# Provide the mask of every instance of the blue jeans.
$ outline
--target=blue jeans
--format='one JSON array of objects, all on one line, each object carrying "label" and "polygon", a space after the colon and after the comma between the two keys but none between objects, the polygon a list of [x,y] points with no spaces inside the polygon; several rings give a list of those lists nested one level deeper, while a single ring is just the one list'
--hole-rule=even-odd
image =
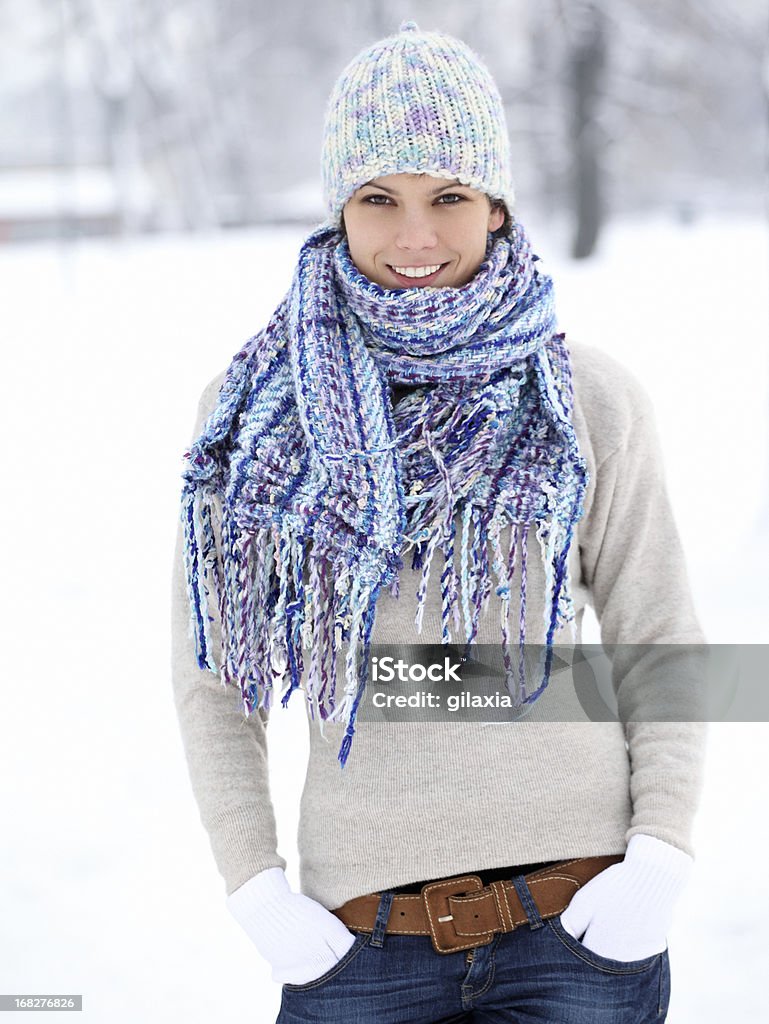
[{"label": "blue jeans", "polygon": [[528,922],[509,933],[497,933],[491,943],[471,950],[442,954],[435,952],[430,937],[384,934],[392,894],[382,893],[374,933],[359,933],[352,947],[335,966],[315,981],[300,985],[283,984],[281,1005],[276,1024],[327,1022],[334,1024],[456,1024],[460,1022],[570,1024],[641,1024],[666,1020],[670,993],[669,952],[626,963],[595,954],[566,932],[557,916],[543,921],[531,899],[525,899]]}]

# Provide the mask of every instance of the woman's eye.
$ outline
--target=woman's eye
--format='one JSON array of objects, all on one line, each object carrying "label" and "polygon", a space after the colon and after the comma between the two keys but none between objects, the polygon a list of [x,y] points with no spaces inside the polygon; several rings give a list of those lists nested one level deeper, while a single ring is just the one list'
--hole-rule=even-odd
[{"label": "woman's eye", "polygon": [[442,200],[451,200],[451,202],[444,203],[444,205],[456,205],[457,203],[452,201],[455,200],[458,202],[464,201],[464,197],[458,194],[448,193],[449,194],[444,194],[439,197],[439,202]]},{"label": "woman's eye", "polygon": [[[370,205],[385,205],[389,201],[389,197],[384,195],[379,194],[375,194],[364,197],[364,202]],[[384,202],[379,202],[380,199]]]}]

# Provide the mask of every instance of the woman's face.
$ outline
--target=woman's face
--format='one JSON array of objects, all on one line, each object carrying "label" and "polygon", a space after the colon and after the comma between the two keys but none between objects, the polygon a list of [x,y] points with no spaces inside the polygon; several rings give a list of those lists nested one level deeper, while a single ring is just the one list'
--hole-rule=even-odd
[{"label": "woman's face", "polygon": [[434,286],[439,287],[465,285],[474,276],[485,256],[488,233],[497,230],[504,223],[504,209],[493,209],[487,196],[476,189],[430,175],[401,173],[377,178],[360,187],[344,206],[343,213],[350,255],[357,269],[370,280],[387,289]]}]

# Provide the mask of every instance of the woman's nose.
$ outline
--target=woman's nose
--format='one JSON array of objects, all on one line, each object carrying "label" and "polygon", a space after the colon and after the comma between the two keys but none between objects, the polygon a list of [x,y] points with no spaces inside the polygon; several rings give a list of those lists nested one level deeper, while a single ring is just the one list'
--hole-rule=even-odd
[{"label": "woman's nose", "polygon": [[419,213],[405,213],[397,226],[395,243],[398,248],[408,251],[418,251],[435,247],[437,243],[437,235],[435,229],[428,218]]}]

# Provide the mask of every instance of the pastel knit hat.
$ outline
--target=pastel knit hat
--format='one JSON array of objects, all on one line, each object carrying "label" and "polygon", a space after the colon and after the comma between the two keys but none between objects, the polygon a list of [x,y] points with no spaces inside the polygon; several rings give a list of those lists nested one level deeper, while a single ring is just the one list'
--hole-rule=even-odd
[{"label": "pastel knit hat", "polygon": [[331,226],[339,226],[341,210],[354,191],[372,178],[397,173],[424,173],[457,180],[505,202],[511,214],[514,200],[508,132],[500,94],[488,69],[466,44],[444,33],[421,31],[413,21],[403,22],[398,33],[379,41],[359,53],[341,73],[330,94],[326,112],[321,159],[322,184]]}]

